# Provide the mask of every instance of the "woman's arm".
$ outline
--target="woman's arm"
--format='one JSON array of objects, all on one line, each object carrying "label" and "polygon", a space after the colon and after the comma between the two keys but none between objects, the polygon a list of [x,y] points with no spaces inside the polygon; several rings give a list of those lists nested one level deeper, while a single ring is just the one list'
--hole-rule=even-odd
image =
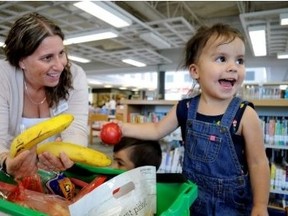
[{"label": "woman's arm", "polygon": [[[16,124],[16,120],[15,116],[18,116],[18,110],[15,109],[15,114],[13,119],[10,118],[10,112],[9,110],[14,108],[14,107],[18,105],[19,104],[15,104],[13,98],[17,99],[18,97],[17,92],[14,87],[16,85],[16,80],[11,79],[11,77],[9,77],[9,71],[12,75],[12,73],[11,69],[7,67],[7,65],[4,61],[0,61],[0,153],[9,151],[10,147],[10,145],[9,141],[11,141],[11,130]],[[15,81],[14,86],[11,82]],[[13,97],[12,96],[13,92],[14,94]],[[11,101],[10,99],[12,97]],[[10,127],[10,132],[9,130]]]}]

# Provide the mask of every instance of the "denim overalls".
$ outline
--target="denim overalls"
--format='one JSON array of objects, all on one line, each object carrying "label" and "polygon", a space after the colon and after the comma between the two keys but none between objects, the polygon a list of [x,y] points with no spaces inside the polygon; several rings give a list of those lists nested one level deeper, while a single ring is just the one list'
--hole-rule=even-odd
[{"label": "denim overalls", "polygon": [[196,216],[242,216],[251,214],[252,202],[252,193],[248,174],[242,171],[232,140],[230,132],[230,127],[242,100],[236,97],[232,100],[221,120],[220,125],[196,120],[196,115],[200,96],[196,96],[191,101],[188,110],[187,126],[183,170],[183,174],[189,179],[198,185],[199,191],[198,197],[191,207],[191,215]]}]

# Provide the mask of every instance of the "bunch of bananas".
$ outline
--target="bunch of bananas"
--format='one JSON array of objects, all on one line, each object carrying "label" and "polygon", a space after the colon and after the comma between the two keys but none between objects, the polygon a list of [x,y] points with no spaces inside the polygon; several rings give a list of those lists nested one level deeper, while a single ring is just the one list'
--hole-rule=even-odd
[{"label": "bunch of bananas", "polygon": [[[21,152],[25,150],[30,149],[34,146],[46,139],[50,137],[59,133],[67,128],[71,124],[74,119],[73,115],[69,114],[62,114],[39,123],[31,127],[24,131],[13,139],[10,149],[10,156],[14,157]],[[81,162],[89,165],[98,166],[110,166],[111,162],[110,158],[105,154],[96,150],[78,145],[70,143],[60,142],[50,142],[37,146],[37,153],[39,154],[46,151],[49,152],[58,157],[61,152],[65,152],[70,159],[75,162]]]}]

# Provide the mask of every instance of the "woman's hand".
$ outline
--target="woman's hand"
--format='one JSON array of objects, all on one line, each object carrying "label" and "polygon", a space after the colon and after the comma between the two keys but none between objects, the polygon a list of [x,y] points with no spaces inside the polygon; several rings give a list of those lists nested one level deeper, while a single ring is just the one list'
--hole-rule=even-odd
[{"label": "woman's hand", "polygon": [[36,146],[29,150],[26,150],[18,154],[16,157],[12,158],[8,155],[6,161],[6,169],[7,173],[15,177],[15,178],[19,178],[27,176],[31,176],[35,174],[37,171],[37,161]]},{"label": "woman's hand", "polygon": [[[52,154],[48,152],[43,152],[43,153],[38,155],[38,168],[50,171],[63,171],[73,166],[74,162],[71,160],[69,158],[64,152],[60,153],[60,158],[56,157]],[[62,140],[62,138],[61,137],[57,137],[55,140],[55,142],[61,142]]]},{"label": "woman's hand", "polygon": [[64,152],[60,153],[60,158],[56,157],[52,154],[48,152],[43,152],[43,153],[38,155],[38,160],[39,158],[38,164],[38,168],[50,171],[63,171],[73,166],[74,162],[71,160],[69,158]]}]

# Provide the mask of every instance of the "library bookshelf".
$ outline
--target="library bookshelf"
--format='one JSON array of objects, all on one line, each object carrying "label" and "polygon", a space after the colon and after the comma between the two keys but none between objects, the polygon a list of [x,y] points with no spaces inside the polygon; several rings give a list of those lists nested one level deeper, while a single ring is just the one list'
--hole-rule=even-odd
[{"label": "library bookshelf", "polygon": [[123,117],[123,121],[126,122],[131,122],[131,115],[136,114],[142,115],[144,116],[154,112],[163,113],[167,113],[172,106],[178,102],[174,100],[121,100],[121,105],[117,107],[116,112],[117,114],[121,114]]}]

